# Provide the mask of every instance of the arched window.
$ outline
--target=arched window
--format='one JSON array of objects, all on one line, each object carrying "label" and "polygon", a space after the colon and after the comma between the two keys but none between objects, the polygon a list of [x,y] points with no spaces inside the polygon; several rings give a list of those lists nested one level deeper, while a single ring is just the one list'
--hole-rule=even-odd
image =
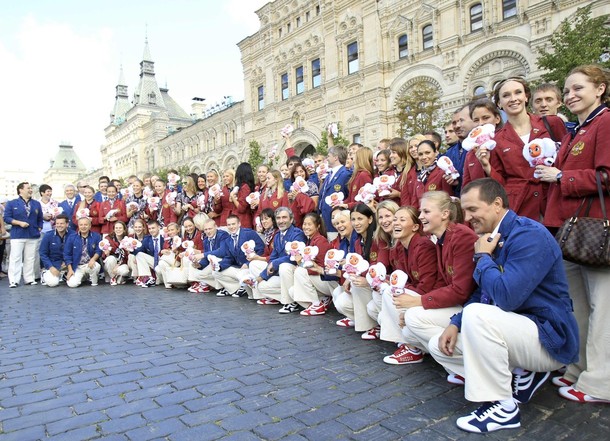
[{"label": "arched window", "polygon": [[427,50],[433,48],[433,31],[432,26],[433,25],[429,24],[422,28],[422,32],[423,50]]},{"label": "arched window", "polygon": [[483,98],[487,96],[485,87],[483,86],[476,86],[473,92],[473,98]]},{"label": "arched window", "polygon": [[399,57],[400,59],[408,57],[409,54],[408,49],[408,38],[406,34],[404,34],[398,37],[398,49]]},{"label": "arched window", "polygon": [[483,9],[481,3],[477,3],[470,7],[470,27],[471,33],[482,29],[483,25]]}]

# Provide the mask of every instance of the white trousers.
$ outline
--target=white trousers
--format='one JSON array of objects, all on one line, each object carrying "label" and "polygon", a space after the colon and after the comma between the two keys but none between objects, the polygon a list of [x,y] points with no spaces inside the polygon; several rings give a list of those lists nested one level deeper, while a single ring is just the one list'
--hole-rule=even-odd
[{"label": "white trousers", "polygon": [[129,254],[128,257],[128,262],[127,264],[130,271],[132,277],[135,278],[139,277],[138,268],[136,257],[137,256],[133,254]]},{"label": "white trousers", "polygon": [[[241,280],[243,280],[244,274],[248,274],[248,269],[242,269],[237,267],[231,266],[224,270],[217,273],[212,273],[215,278],[218,287],[222,287],[223,288],[230,293],[234,293],[236,291],[240,288]],[[251,299],[251,289],[248,293]]]},{"label": "white trousers", "polygon": [[379,315],[381,312],[383,306],[382,303],[382,295],[379,291],[373,290],[372,293],[372,298],[367,305],[367,311],[370,317],[380,325],[379,319]]},{"label": "white trousers", "polygon": [[221,285],[217,281],[215,275],[212,270],[212,265],[210,264],[202,269],[197,269],[191,264],[188,268],[188,282],[196,282],[203,283],[213,288],[220,289]]},{"label": "white trousers", "polygon": [[282,263],[279,268],[280,290],[280,299],[279,299],[282,304],[288,304],[294,302],[293,296],[290,291],[294,292],[293,288],[294,286],[294,280],[295,272],[297,268],[296,266],[288,263]]},{"label": "white trousers", "polygon": [[104,261],[104,268],[105,274],[107,278],[111,278],[119,276],[123,277],[127,277],[129,274],[129,268],[127,264],[118,265],[118,259],[114,256],[108,256]]},{"label": "white trousers", "polygon": [[381,340],[399,343],[405,343],[404,339],[402,329],[399,325],[399,318],[401,313],[405,311],[404,309],[397,309],[393,302],[394,295],[384,292],[381,296],[381,301],[382,305],[377,319],[379,324],[381,327],[380,336]]},{"label": "white trousers", "polygon": [[369,331],[368,330],[377,326],[377,322],[370,317],[367,310],[367,305],[372,299],[372,289],[364,287],[357,287],[351,284],[350,293],[346,292],[341,286],[333,291],[333,299],[335,306],[339,312],[355,322],[355,330],[359,332]]},{"label": "white trousers", "polygon": [[308,307],[313,303],[319,302],[321,297],[326,297],[331,296],[334,289],[338,287],[338,283],[335,281],[323,281],[319,275],[309,275],[306,268],[299,267],[295,267],[294,276],[294,285],[289,290],[289,295],[293,301],[295,301],[304,307]]},{"label": "white trousers", "polygon": [[174,266],[176,261],[175,257],[172,253],[168,255],[164,255],[159,257],[159,261],[155,269],[157,277],[156,283],[158,285],[162,283],[168,286],[166,274],[168,270]]},{"label": "white trousers", "polygon": [[38,237],[31,239],[10,239],[10,252],[8,274],[10,283],[20,283],[22,274],[25,283],[30,283],[35,281],[35,261],[39,258],[36,252],[39,241]]},{"label": "white trousers", "polygon": [[[280,278],[276,273],[267,280],[264,280],[258,283],[256,287],[252,289],[252,297],[255,299],[269,298],[281,301],[281,285]],[[252,275],[258,276],[268,266],[268,262],[260,261],[251,261],[249,265],[249,270]]]},{"label": "white trousers", "polygon": [[55,276],[48,270],[44,270],[43,274],[42,276],[46,286],[50,287],[54,287],[58,286],[61,280],[61,272],[59,276]]},{"label": "white trousers", "polygon": [[97,283],[98,276],[101,269],[100,263],[95,262],[93,268],[91,268],[86,264],[79,265],[75,271],[73,275],[67,282],[68,287],[73,288],[80,286],[85,276],[88,275],[92,283]]},{"label": "white trousers", "polygon": [[568,279],[570,295],[573,301],[575,317],[578,323],[580,343],[579,361],[568,366],[564,378],[575,383],[574,387],[578,390],[594,397],[610,400],[610,322],[608,315],[610,308],[610,270],[606,268],[599,268],[587,267],[564,261]]},{"label": "white trousers", "polygon": [[440,333],[429,340],[429,352],[447,371],[459,374],[465,378],[465,399],[474,402],[481,402],[505,400],[512,398],[512,371],[517,367],[536,372],[552,371],[561,367],[561,363],[555,360],[540,343],[537,328],[534,322],[525,316],[510,312],[506,312],[495,306],[477,303],[466,306],[463,311],[462,326],[453,356],[447,356],[438,349],[438,340]]},{"label": "white trousers", "polygon": [[428,350],[429,341],[436,335],[443,332],[446,327],[450,324],[451,317],[462,310],[462,306],[436,309],[425,309],[420,306],[405,309],[405,327],[402,328],[403,342],[427,352]]},{"label": "white trousers", "polygon": [[140,252],[136,255],[137,273],[139,277],[151,277],[151,270],[154,265],[154,257],[143,252]]}]

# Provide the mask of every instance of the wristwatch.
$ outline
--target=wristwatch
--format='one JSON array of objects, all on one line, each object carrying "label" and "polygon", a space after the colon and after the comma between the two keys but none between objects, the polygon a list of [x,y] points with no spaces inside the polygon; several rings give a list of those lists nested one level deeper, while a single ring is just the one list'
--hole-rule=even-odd
[{"label": "wristwatch", "polygon": [[556,176],[556,180],[557,184],[560,184],[560,182],[562,178],[563,174],[561,170]]}]

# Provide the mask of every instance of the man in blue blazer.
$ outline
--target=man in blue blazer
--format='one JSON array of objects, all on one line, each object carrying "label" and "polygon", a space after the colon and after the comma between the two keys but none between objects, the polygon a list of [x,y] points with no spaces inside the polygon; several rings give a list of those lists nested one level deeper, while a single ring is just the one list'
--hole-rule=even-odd
[{"label": "man in blue blazer", "polygon": [[250,272],[256,276],[256,284],[253,288],[253,298],[258,299],[257,303],[263,305],[276,305],[280,304],[279,300],[281,296],[281,287],[279,275],[279,266],[284,263],[297,264],[290,260],[290,256],[286,251],[286,244],[295,241],[306,242],[306,237],[302,230],[293,225],[294,216],[290,208],[286,207],[279,207],[275,212],[275,217],[279,232],[274,236],[273,250],[270,255],[267,263],[259,260],[250,262]]},{"label": "man in blue blazer", "polygon": [[64,262],[64,246],[68,237],[73,233],[68,230],[70,220],[66,214],[62,213],[55,218],[55,229],[46,233],[42,239],[40,247],[40,257],[43,270],[42,280],[45,285],[50,287],[54,287],[58,285],[61,279],[61,271],[65,270],[66,266]]},{"label": "man in blue blazer", "polygon": [[36,285],[34,266],[37,256],[36,251],[43,225],[43,217],[41,204],[32,198],[32,186],[25,181],[17,185],[18,198],[8,202],[5,208],[4,221],[6,225],[11,225],[10,236],[11,247],[8,272],[10,288],[16,288],[21,281],[22,273],[25,284],[30,285]]},{"label": "man in blue blazer", "polygon": [[254,248],[256,255],[262,255],[264,252],[264,243],[257,232],[248,228],[242,228],[239,218],[235,215],[230,215],[227,219],[227,228],[230,236],[223,243],[219,249],[211,252],[208,254],[221,259],[219,263],[219,271],[216,276],[216,280],[222,288],[217,294],[218,298],[227,296],[240,297],[245,296],[247,293],[242,284],[243,280],[248,274],[248,260],[245,254],[241,249],[243,243],[253,239],[255,245]]},{"label": "man in blue blazer", "polygon": [[98,277],[101,267],[99,261],[101,257],[101,251],[99,247],[99,243],[102,239],[101,234],[91,231],[91,219],[84,217],[78,220],[78,233],[68,236],[64,248],[64,261],[67,266],[67,283],[68,287],[73,288],[80,286],[85,275],[90,276],[91,286],[98,286]]},{"label": "man in blue blazer", "polygon": [[327,157],[329,172],[326,177],[320,188],[320,192],[318,204],[318,209],[323,219],[328,235],[329,240],[334,238],[337,234],[335,229],[332,225],[331,219],[331,215],[333,207],[325,202],[326,197],[334,193],[342,192],[345,200],[348,195],[348,182],[353,172],[344,166],[347,158],[347,149],[342,146],[334,146],[329,148]]},{"label": "man in blue blazer", "polygon": [[159,222],[153,219],[147,222],[149,234],[143,238],[141,247],[137,248],[133,253],[135,255],[138,271],[138,277],[136,281],[136,285],[146,288],[156,285],[156,277],[151,273],[159,262],[160,253],[164,246],[164,239],[159,232],[161,228]]},{"label": "man in blue blazer", "polygon": [[198,293],[206,293],[211,291],[213,286],[218,289],[222,287],[217,283],[213,273],[213,269],[207,257],[211,252],[219,250],[224,242],[231,236],[225,231],[219,230],[214,219],[207,219],[203,225],[203,232],[205,236],[203,240],[203,251],[193,256],[193,264],[189,265],[188,276],[188,280],[191,285],[188,289],[189,292]]},{"label": "man in blue blazer", "polygon": [[72,221],[75,208],[81,200],[80,195],[77,193],[75,185],[69,184],[64,187],[65,200],[59,203],[59,207],[63,208],[63,213],[67,215],[69,220],[69,231],[76,232],[77,228],[76,224]]}]

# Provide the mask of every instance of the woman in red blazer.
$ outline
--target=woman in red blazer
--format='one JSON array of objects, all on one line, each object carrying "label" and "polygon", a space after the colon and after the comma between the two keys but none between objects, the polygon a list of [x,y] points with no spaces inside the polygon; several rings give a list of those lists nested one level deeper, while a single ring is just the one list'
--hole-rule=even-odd
[{"label": "woman in red blazer", "polygon": [[260,213],[266,208],[270,208],[275,212],[276,209],[282,206],[288,207],[289,205],[287,194],[284,190],[283,178],[281,174],[278,170],[271,170],[267,175],[266,187],[264,192],[260,197],[260,201],[257,210],[257,215],[260,216]]},{"label": "woman in red blazer", "polygon": [[255,190],[254,176],[251,164],[244,162],[237,167],[235,174],[235,184],[239,191],[230,193],[229,201],[235,206],[232,209],[233,213],[238,216],[242,227],[252,229],[254,224],[253,221],[253,212],[250,205],[245,199]]},{"label": "woman in red blazer", "polygon": [[89,216],[88,216],[91,220],[91,231],[101,233],[101,227],[99,217],[99,213],[100,207],[99,202],[95,201],[94,197],[95,191],[92,186],[86,186],[83,190],[84,199],[75,207],[72,220],[74,224],[78,224],[78,211],[85,208],[89,210]]},{"label": "woman in red blazer", "polygon": [[161,200],[155,210],[151,209],[150,204],[146,209],[146,213],[148,217],[158,221],[161,227],[164,227],[172,223],[176,222],[177,218],[174,208],[174,204],[170,204],[167,197],[170,192],[166,187],[166,182],[161,179],[157,179],[154,184],[155,196]]},{"label": "woman in red blazer", "polygon": [[495,139],[497,145],[490,158],[490,168],[482,163],[487,174],[502,184],[508,193],[510,208],[522,216],[540,221],[545,214],[548,185],[533,177],[534,171],[523,157],[522,151],[525,144],[534,139],[541,138],[554,138],[558,141],[567,133],[564,123],[559,117],[550,115],[545,117],[553,134],[549,133],[542,118],[537,115],[532,115],[527,112],[527,104],[531,97],[530,88],[524,80],[517,78],[510,78],[499,83],[494,92],[494,102],[506,113],[508,120],[502,129],[496,132]]},{"label": "woman in red blazer", "polygon": [[128,251],[119,247],[121,240],[127,236],[127,225],[122,221],[116,221],[113,226],[113,230],[106,238],[110,244],[110,249],[102,253],[103,266],[106,277],[106,281],[112,286],[125,284],[130,272],[128,264],[129,256],[130,255]]},{"label": "woman in red blazer", "polygon": [[[125,202],[122,200],[117,198],[117,188],[111,184],[107,188],[107,197],[108,199],[100,204],[99,217],[99,223],[101,226],[101,233],[105,235],[112,233],[114,229],[114,225],[118,220],[127,224],[128,220],[126,206]],[[108,215],[112,210],[117,210],[110,218]]]},{"label": "woman in red blazer", "polygon": [[[564,104],[579,120],[574,132],[564,136],[555,167],[538,166],[543,181],[550,183],[549,200],[544,223],[551,228],[559,227],[568,218],[574,215],[583,198],[589,197],[593,199],[588,217],[603,218],[601,207],[597,194],[596,171],[601,169],[610,175],[610,111],[607,107],[610,101],[610,76],[597,65],[575,67],[566,80],[564,90]],[[570,293],[579,327],[580,341],[580,354],[578,363],[569,365],[564,375],[553,379],[554,384],[560,386],[559,393],[564,398],[581,403],[598,402],[610,402],[610,386],[607,373],[610,369],[610,322],[607,315],[610,310],[610,271],[606,268],[589,267],[565,261]],[[606,210],[610,210],[610,198],[606,190],[604,197]]]},{"label": "woman in red blazer", "polygon": [[451,197],[454,193],[454,187],[448,183],[444,177],[444,173],[437,165],[437,158],[439,153],[435,144],[429,140],[423,140],[418,145],[417,150],[419,159],[419,163],[421,167],[414,181],[409,180],[407,190],[410,196],[409,205],[419,209],[420,200],[424,193],[431,191],[446,191]]},{"label": "woman in red blazer", "polygon": [[232,192],[237,192],[239,189],[235,187],[235,173],[233,169],[226,169],[223,174],[223,185],[221,185],[221,193],[214,196],[214,212],[218,215],[217,224],[219,226],[226,226],[226,222],[229,215],[233,214],[235,210],[235,206],[233,202],[231,202]]},{"label": "woman in red blazer", "polygon": [[349,180],[347,186],[349,194],[347,195],[343,205],[351,210],[358,204],[362,202],[354,200],[358,193],[358,192],[365,184],[373,182],[373,164],[372,151],[368,148],[361,148],[356,151],[354,161],[354,167],[352,175]]},{"label": "woman in red blazer", "polygon": [[394,303],[399,308],[406,308],[403,332],[404,341],[412,348],[408,356],[402,357],[405,363],[420,363],[423,359],[423,351],[427,351],[429,339],[441,332],[449,325],[450,317],[461,310],[463,305],[475,289],[473,274],[475,266],[473,261],[474,245],[478,237],[471,229],[455,221],[461,220],[461,208],[458,200],[449,196],[446,192],[426,192],[421,200],[420,215],[424,232],[433,236],[436,240],[438,281],[434,288],[420,296],[403,295],[396,297]]}]

